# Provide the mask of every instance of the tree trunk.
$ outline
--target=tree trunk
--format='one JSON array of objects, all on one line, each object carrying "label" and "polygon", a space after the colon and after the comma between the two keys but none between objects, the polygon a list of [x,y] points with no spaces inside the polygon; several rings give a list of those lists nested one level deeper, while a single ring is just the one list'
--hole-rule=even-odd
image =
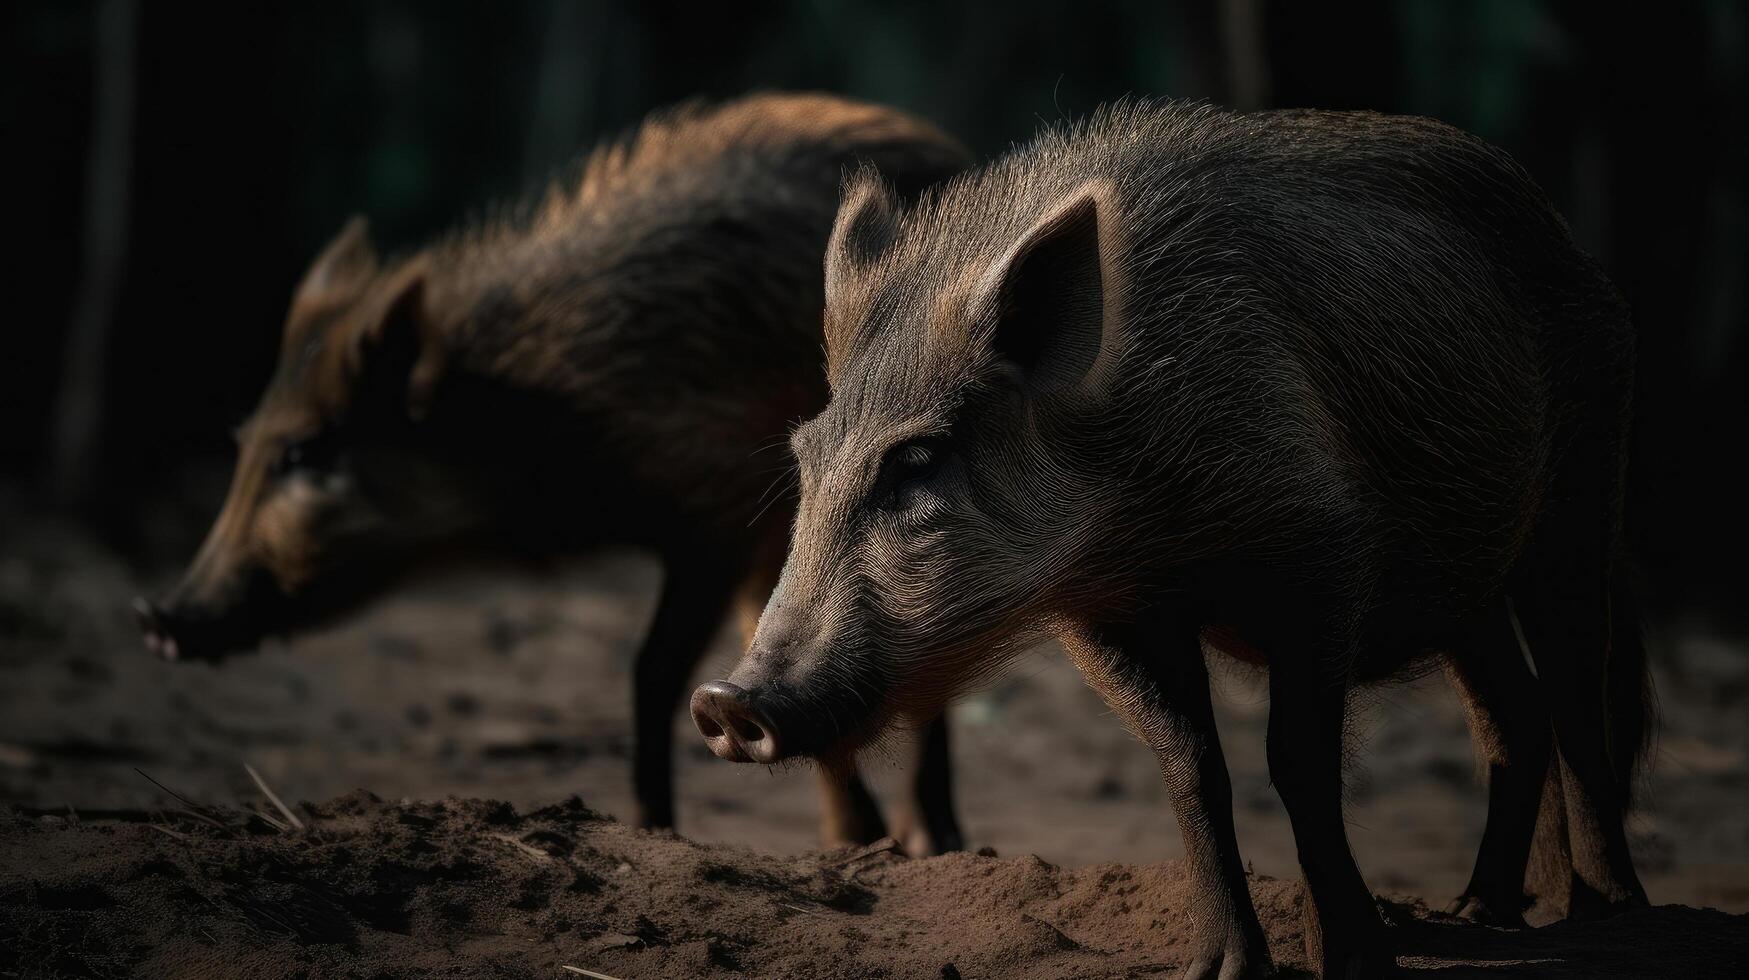
[{"label": "tree trunk", "polygon": [[64,504],[79,506],[90,503],[96,489],[104,411],[107,358],[112,325],[127,262],[139,11],[137,0],[103,0],[96,6],[93,57],[92,121],[87,161],[82,267],[61,365],[61,376],[51,421],[49,488]]}]

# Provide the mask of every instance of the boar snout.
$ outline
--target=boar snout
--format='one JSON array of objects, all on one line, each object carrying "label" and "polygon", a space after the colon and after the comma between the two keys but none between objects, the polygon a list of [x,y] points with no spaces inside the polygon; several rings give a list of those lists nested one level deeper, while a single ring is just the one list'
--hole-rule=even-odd
[{"label": "boar snout", "polygon": [[229,654],[251,650],[280,620],[284,601],[259,572],[236,571],[214,582],[204,579],[186,579],[163,600],[136,597],[130,608],[147,650],[165,661],[219,661]]},{"label": "boar snout", "polygon": [[145,597],[137,597],[132,600],[131,608],[147,650],[168,662],[179,660],[181,655],[180,645],[168,622],[169,618],[163,609]]},{"label": "boar snout", "polygon": [[783,759],[783,750],[776,726],[754,705],[748,692],[735,684],[720,680],[704,683],[693,694],[690,705],[692,719],[711,750],[718,757],[729,761],[771,764]]},{"label": "boar snout", "polygon": [[132,611],[146,649],[166,662],[198,660],[216,662],[229,653],[251,647],[255,637],[236,624],[230,624],[220,617],[198,615],[173,600],[162,604],[137,596],[132,603]]}]

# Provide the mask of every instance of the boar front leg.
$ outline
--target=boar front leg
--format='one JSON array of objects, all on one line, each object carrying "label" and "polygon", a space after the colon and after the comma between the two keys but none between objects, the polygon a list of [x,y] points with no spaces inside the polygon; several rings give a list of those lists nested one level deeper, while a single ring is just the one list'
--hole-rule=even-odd
[{"label": "boar front leg", "polygon": [[1326,980],[1383,976],[1392,961],[1382,948],[1385,938],[1376,904],[1357,867],[1346,837],[1342,795],[1342,768],[1346,711],[1345,656],[1314,647],[1285,652],[1273,645],[1264,650],[1270,665],[1270,711],[1267,740],[1268,771],[1289,816],[1307,889],[1306,941],[1308,955]]},{"label": "boar front leg", "polygon": [[854,760],[819,765],[823,808],[822,841],[828,847],[870,843],[889,834],[897,840],[906,855],[914,857],[931,856],[961,850],[964,845],[952,798],[952,771],[946,714],[940,715],[919,733],[901,767],[909,781],[893,804],[891,827],[882,818],[879,806],[862,780]]},{"label": "boar front leg", "polygon": [[909,856],[929,856],[963,849],[963,837],[959,827],[952,797],[952,767],[947,718],[944,712],[927,725],[919,734],[906,770],[910,777],[909,785],[895,806],[893,833]]},{"label": "boar front leg", "polygon": [[[1196,627],[1177,624],[1169,630],[1162,650],[1158,633],[1143,635],[1132,629],[1119,634],[1066,636],[1063,644],[1087,681],[1121,717],[1134,735],[1154,750],[1167,787],[1199,896],[1190,913],[1195,929],[1185,980],[1230,980],[1269,975],[1272,969],[1267,946],[1250,897],[1234,831],[1230,781],[1214,721],[1207,670]],[[1147,648],[1155,655],[1139,656],[1134,652]]]},{"label": "boar front leg", "polygon": [[636,825],[643,828],[669,828],[674,826],[674,796],[672,752],[674,716],[679,707],[690,676],[722,622],[738,577],[730,566],[693,556],[665,559],[662,590],[653,619],[634,663],[634,727],[633,766],[637,810]]},{"label": "boar front leg", "polygon": [[823,847],[832,848],[869,844],[889,835],[877,802],[869,791],[853,761],[837,765],[820,764],[816,767],[822,803],[820,838]]}]

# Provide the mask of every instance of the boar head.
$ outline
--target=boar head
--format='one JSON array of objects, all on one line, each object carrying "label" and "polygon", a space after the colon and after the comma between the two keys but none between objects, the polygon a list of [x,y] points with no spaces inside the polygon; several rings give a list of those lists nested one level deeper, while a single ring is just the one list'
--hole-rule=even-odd
[{"label": "boar head", "polygon": [[211,530],[178,585],[161,601],[135,600],[135,610],[147,647],[167,659],[210,659],[255,645],[263,636],[301,626],[329,608],[351,602],[408,552],[461,526],[466,511],[428,446],[422,423],[443,367],[442,343],[431,328],[426,306],[426,270],[419,259],[386,269],[379,263],[363,221],[354,218],[317,259],[294,293],[275,373],[257,408],[237,432],[238,458],[229,492]]},{"label": "boar head", "polygon": [[802,490],[787,563],[745,655],[728,679],[700,686],[691,702],[694,720],[713,752],[726,759],[767,763],[804,754],[829,762],[874,740],[894,721],[922,722],[1041,635],[1067,610],[1083,610],[1111,598],[1078,570],[1102,521],[1110,476],[1089,460],[1114,455],[1090,421],[1106,402],[1121,344],[1119,317],[1125,291],[1114,260],[1118,237],[1110,185],[1090,182],[968,229],[939,198],[906,216],[884,184],[866,172],[849,183],[828,250],[826,327],[831,403],[792,435]]}]

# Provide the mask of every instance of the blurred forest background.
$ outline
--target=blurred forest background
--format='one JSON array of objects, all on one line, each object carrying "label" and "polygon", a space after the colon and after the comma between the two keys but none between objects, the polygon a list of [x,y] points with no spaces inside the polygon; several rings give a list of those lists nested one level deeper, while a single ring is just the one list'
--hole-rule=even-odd
[{"label": "blurred forest background", "polygon": [[1507,147],[1550,192],[1585,247],[1601,258],[1633,305],[1642,335],[1638,436],[1632,471],[1631,536],[1650,600],[1665,611],[1738,619],[1749,575],[1740,467],[1749,407],[1748,186],[1745,43],[1749,9],[1733,0],[1636,5],[1565,0],[1311,4],[1281,0],[1211,0],[1112,4],[881,2],[630,3],[578,0],[213,4],[20,0],[5,7],[3,126],[9,147],[12,304],[0,354],[0,551],[11,523],[51,511],[73,516],[141,569],[163,569],[187,558],[217,505],[230,464],[229,430],[248,413],[271,368],[286,300],[309,259],[353,212],[368,215],[381,245],[408,249],[488,206],[536,191],[579,151],[672,101],[765,88],[830,90],[895,104],[932,118],[986,156],[1122,95],[1204,99],[1240,108],[1304,106],[1432,115]]}]

